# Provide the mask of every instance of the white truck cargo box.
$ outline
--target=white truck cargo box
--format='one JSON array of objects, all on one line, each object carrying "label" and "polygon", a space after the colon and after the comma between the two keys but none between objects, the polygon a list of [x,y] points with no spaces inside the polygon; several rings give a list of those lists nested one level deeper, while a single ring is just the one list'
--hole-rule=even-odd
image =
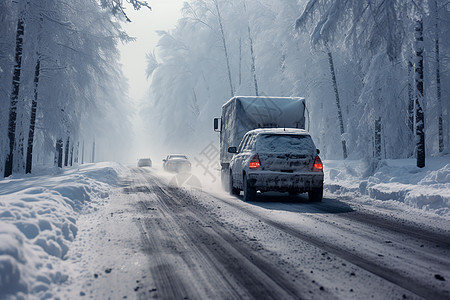
[{"label": "white truck cargo box", "polygon": [[222,169],[228,171],[229,163],[233,155],[228,152],[228,147],[238,146],[245,133],[256,128],[294,128],[305,129],[305,102],[304,98],[296,97],[267,97],[245,96],[235,96],[222,106],[222,111],[221,122],[215,118],[215,130],[220,132],[220,161]]}]

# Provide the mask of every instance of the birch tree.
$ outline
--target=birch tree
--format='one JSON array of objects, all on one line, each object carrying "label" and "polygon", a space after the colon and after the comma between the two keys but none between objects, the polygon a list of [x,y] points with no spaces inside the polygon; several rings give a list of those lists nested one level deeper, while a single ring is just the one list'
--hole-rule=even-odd
[{"label": "birch tree", "polygon": [[415,64],[415,82],[416,86],[415,109],[415,115],[416,125],[415,129],[416,133],[416,149],[417,167],[421,168],[425,167],[425,121],[423,108],[424,90],[424,80],[423,73],[424,75],[423,64],[423,52],[424,48],[423,41],[423,20],[419,15],[415,26],[415,49],[416,53]]},{"label": "birch tree", "polygon": [[434,0],[433,4],[434,6],[435,40],[435,51],[436,87],[437,106],[438,112],[438,146],[439,152],[443,152],[444,150],[443,122],[442,104],[441,83],[440,59],[439,26],[439,11],[440,9],[437,0]]},{"label": "birch tree", "polygon": [[9,148],[8,153],[6,156],[4,171],[4,177],[7,177],[11,175],[13,171],[14,152],[15,148],[16,132],[17,108],[19,97],[20,82],[21,78],[22,67],[23,45],[23,39],[25,28],[24,19],[25,17],[26,7],[24,3],[22,8],[21,6],[17,22],[16,38],[15,55],[14,53],[15,61],[14,70],[12,82],[12,90],[10,95],[10,99],[8,123],[8,130]]},{"label": "birch tree", "polygon": [[328,59],[332,83],[335,96],[336,105],[340,131],[343,157],[345,160],[348,156],[346,142],[344,137],[345,135],[345,130],[340,98],[332,52],[330,47],[330,43],[338,31],[337,27],[340,20],[336,15],[347,8],[339,1],[334,2],[327,7],[327,4],[320,4],[319,1],[311,0],[313,1],[309,1],[304,11],[296,22],[296,29],[299,30],[303,29],[307,26],[308,22],[312,21],[312,16],[317,8],[323,10],[323,14],[322,18],[315,27],[311,36],[311,42],[314,47],[321,46],[325,49]]},{"label": "birch tree", "polygon": [[[253,79],[255,91],[255,96],[259,96],[258,84],[257,80],[255,58],[255,54],[254,50],[253,39],[249,22],[247,22],[248,39],[249,43],[251,59],[251,71]],[[244,0],[243,5],[244,3],[244,12],[247,13],[247,6],[245,0]]]},{"label": "birch tree", "polygon": [[[402,158],[412,156],[416,147],[414,137],[416,130],[416,52],[414,48],[414,12],[423,13],[424,36],[423,103],[424,120],[430,120],[425,128],[427,149],[438,152],[438,101],[436,85],[435,54],[436,46],[434,11],[419,7],[413,10],[410,2],[401,1],[365,0],[333,1],[327,0],[293,1],[269,0],[247,1],[247,9],[242,9],[245,1],[205,0],[188,0],[184,7],[183,17],[170,32],[161,33],[160,41],[148,64],[148,74],[152,79],[146,106],[142,113],[152,125],[163,129],[155,134],[170,147],[194,148],[207,138],[216,138],[210,129],[211,117],[220,114],[220,106],[229,99],[232,85],[235,94],[247,95],[262,94],[305,97],[311,120],[310,130],[325,157],[334,159],[342,157],[371,159],[375,157]],[[450,18],[448,6],[439,11],[440,18],[438,30],[444,152],[449,131],[447,126],[449,89],[444,83],[449,81],[449,23],[442,21]],[[224,31],[220,29],[216,4],[217,2]],[[225,56],[222,36],[226,39],[227,52]],[[435,0],[415,2],[415,4],[430,3]]]},{"label": "birch tree", "polygon": [[219,4],[219,0],[201,0],[191,3],[185,3],[184,10],[190,20],[203,25],[212,30],[215,30],[215,26],[212,24],[211,16],[217,22],[219,31],[219,36],[222,44],[225,63],[226,63],[227,73],[228,82],[230,91],[230,98],[234,95],[233,79],[232,77],[228,44],[223,21],[221,4]]},{"label": "birch tree", "polygon": [[[18,1],[14,70],[11,74],[12,78],[12,91],[10,95],[10,105],[7,136],[10,152],[5,158],[0,156],[0,160],[4,165],[4,176],[10,176],[14,170],[15,160],[19,164],[23,164],[23,168],[17,168],[19,172],[30,172],[32,168],[33,154],[38,150],[44,157],[54,150],[54,141],[70,132],[73,146],[80,135],[92,134],[86,129],[99,122],[98,128],[103,131],[108,127],[112,129],[114,135],[123,135],[119,138],[126,138],[122,131],[129,126],[129,120],[123,116],[123,123],[118,126],[116,120],[108,121],[103,118],[109,113],[117,109],[123,113],[129,111],[124,102],[126,89],[125,81],[117,63],[118,59],[117,40],[127,41],[131,40],[120,28],[119,20],[124,18],[124,10],[117,18],[112,16],[111,11],[103,9],[97,3],[87,0],[74,2],[69,5],[59,1],[29,1]],[[120,1],[103,1],[104,8],[112,8],[124,5]],[[146,2],[129,0],[135,8],[149,7]],[[23,152],[26,143],[26,161],[17,154]],[[4,21],[3,10],[0,21]]]},{"label": "birch tree", "polygon": [[227,67],[229,83],[230,87],[230,94],[231,98],[234,94],[234,91],[231,73],[230,64],[230,60],[228,52],[227,44],[225,36],[223,22],[222,23],[221,9],[220,11],[218,0],[213,0],[216,9],[217,15],[217,19],[219,24],[220,30],[221,35],[220,35],[222,40],[225,58],[226,63]]},{"label": "birch tree", "polygon": [[[408,39],[405,39],[405,33],[408,29],[408,6],[403,1],[339,1],[313,0],[307,2],[304,12],[297,20],[297,28],[310,24],[311,29],[311,41],[313,45],[324,40],[330,40],[344,48],[347,52],[346,59],[355,62],[358,66],[360,75],[364,80],[358,101],[359,105],[355,106],[354,115],[361,116],[358,127],[359,134],[345,135],[352,139],[352,143],[359,143],[360,147],[371,145],[369,135],[365,134],[373,131],[373,124],[381,117],[383,128],[400,127],[396,130],[397,136],[388,136],[387,146],[395,155],[401,155],[394,145],[409,135],[407,124],[398,124],[397,119],[407,119],[401,117],[400,113],[407,110],[408,102],[399,101],[403,96],[402,85],[406,76],[402,75],[401,61],[403,57],[403,50]],[[366,153],[373,153],[373,151],[366,151]],[[369,118],[372,122],[366,123]],[[390,77],[389,81],[384,79]]]}]

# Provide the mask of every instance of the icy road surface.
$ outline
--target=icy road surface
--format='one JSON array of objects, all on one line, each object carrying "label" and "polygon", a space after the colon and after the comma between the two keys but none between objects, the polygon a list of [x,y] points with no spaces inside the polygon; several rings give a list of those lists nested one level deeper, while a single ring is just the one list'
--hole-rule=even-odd
[{"label": "icy road surface", "polygon": [[305,195],[297,199],[278,194],[261,197],[260,201],[245,203],[241,197],[232,197],[218,191],[213,193],[200,190],[169,187],[168,177],[146,168],[131,168],[120,189],[110,197],[110,201],[92,212],[83,215],[78,219],[79,235],[71,247],[69,263],[75,275],[55,294],[61,298],[128,299],[377,299],[450,299],[450,228],[429,222],[420,224],[404,218],[397,212],[370,210],[347,199],[326,197],[322,203],[308,203]]}]

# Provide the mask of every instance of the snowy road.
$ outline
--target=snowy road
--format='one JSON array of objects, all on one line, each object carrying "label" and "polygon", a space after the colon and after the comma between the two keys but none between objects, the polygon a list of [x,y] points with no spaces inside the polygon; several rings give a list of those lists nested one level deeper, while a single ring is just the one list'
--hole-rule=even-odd
[{"label": "snowy road", "polygon": [[73,251],[79,251],[83,267],[76,290],[73,284],[58,294],[62,297],[83,295],[100,298],[217,299],[369,299],[450,299],[450,228],[439,229],[431,224],[416,223],[395,213],[370,211],[359,205],[353,205],[351,199],[332,199],[325,197],[324,203],[308,203],[305,198],[296,199],[280,195],[263,196],[258,202],[244,203],[242,199],[215,192],[169,187],[167,179],[148,169],[132,168],[128,179],[124,180],[120,193],[116,193],[111,202],[78,222],[84,243],[98,243],[95,247],[84,245],[75,246]]}]

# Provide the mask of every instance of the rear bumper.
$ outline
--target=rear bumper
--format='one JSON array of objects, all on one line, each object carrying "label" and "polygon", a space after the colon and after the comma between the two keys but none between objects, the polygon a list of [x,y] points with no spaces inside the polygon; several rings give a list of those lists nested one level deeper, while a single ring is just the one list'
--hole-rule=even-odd
[{"label": "rear bumper", "polygon": [[173,172],[177,173],[182,172],[190,172],[192,167],[186,164],[172,164],[164,167],[164,170],[169,172]]},{"label": "rear bumper", "polygon": [[319,188],[323,187],[323,182],[324,176],[323,172],[292,173],[265,171],[263,172],[249,172],[247,175],[247,179],[250,186],[262,192],[269,191],[275,191],[286,192],[290,191],[301,192],[308,192],[315,188]]}]

